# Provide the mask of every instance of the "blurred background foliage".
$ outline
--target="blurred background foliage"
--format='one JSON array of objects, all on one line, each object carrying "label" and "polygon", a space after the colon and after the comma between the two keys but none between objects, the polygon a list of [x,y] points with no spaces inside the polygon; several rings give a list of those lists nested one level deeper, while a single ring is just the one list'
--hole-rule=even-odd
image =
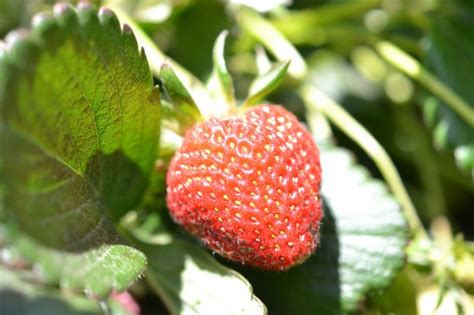
[{"label": "blurred background foliage", "polygon": [[[237,97],[243,99],[252,79],[258,73],[254,51],[261,49],[255,38],[239,26],[233,5],[237,3],[248,3],[263,14],[300,52],[309,66],[309,80],[332,98],[338,102],[380,142],[394,161],[422,221],[438,245],[436,251],[426,256],[437,263],[414,260],[402,271],[389,288],[373,294],[359,310],[365,314],[430,314],[437,307],[437,314],[474,313],[472,295],[460,294],[461,290],[473,294],[474,276],[473,246],[474,236],[474,131],[472,126],[412,77],[389,64],[377,51],[373,43],[381,39],[390,41],[412,56],[467,102],[472,110],[474,103],[474,0],[292,0],[231,1],[155,0],[95,0],[96,5],[110,5],[127,11],[143,27],[164,53],[204,81],[209,77],[212,67],[211,51],[216,37],[224,29],[230,30],[230,42],[228,46],[228,64],[234,79]],[[27,27],[33,14],[50,9],[54,1],[44,0],[0,0],[0,38],[13,28]],[[284,104],[301,119],[305,121],[305,108],[299,95],[297,81],[288,77],[284,83],[271,97],[272,102]],[[334,129],[338,145],[351,149],[362,165],[366,166],[375,177],[382,178],[378,169],[362,150],[342,132]],[[148,296],[143,296],[144,309],[158,307],[158,302]],[[424,243],[416,243],[413,252],[422,252]],[[453,269],[452,259],[463,262]],[[447,293],[446,298],[440,299],[440,293]]]}]

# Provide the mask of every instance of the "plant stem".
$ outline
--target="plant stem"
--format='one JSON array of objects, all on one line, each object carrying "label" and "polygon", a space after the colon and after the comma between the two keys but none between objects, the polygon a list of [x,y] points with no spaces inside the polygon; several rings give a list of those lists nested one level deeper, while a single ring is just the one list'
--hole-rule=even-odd
[{"label": "plant stem", "polygon": [[472,127],[474,126],[474,110],[458,95],[454,91],[448,87],[427,70],[420,65],[418,61],[390,42],[384,41],[379,41],[374,44],[376,51],[380,54],[383,59],[421,84],[442,100],[464,120]]},{"label": "plant stem", "polygon": [[138,43],[144,50],[151,70],[154,75],[159,76],[161,67],[165,62],[170,64],[179,78],[188,90],[204,115],[206,114],[206,109],[201,108],[210,103],[210,98],[204,84],[190,72],[180,65],[165,55],[157,46],[153,41],[133,19],[125,12],[114,6],[109,7],[114,11],[121,22],[130,26],[136,38]]},{"label": "plant stem", "polygon": [[379,169],[393,193],[403,207],[405,215],[414,234],[427,237],[426,233],[422,225],[415,208],[406,190],[394,164],[387,153],[372,135],[342,107],[322,92],[317,88],[306,83],[301,89],[301,93],[304,100],[310,110],[319,111],[325,114],[333,124],[343,131],[346,135],[359,145],[374,162]]}]

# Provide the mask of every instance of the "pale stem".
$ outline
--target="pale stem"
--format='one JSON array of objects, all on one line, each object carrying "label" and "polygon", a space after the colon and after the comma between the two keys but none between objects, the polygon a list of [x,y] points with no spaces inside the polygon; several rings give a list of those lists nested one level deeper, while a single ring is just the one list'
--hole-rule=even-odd
[{"label": "pale stem", "polygon": [[390,42],[384,41],[379,41],[374,44],[375,48],[382,58],[395,67],[416,81],[417,81],[427,89],[442,100],[465,121],[472,127],[474,126],[474,109],[463,99],[427,70],[414,58]]},{"label": "pale stem", "polygon": [[415,208],[406,190],[394,164],[384,149],[370,133],[341,106],[315,87],[307,84],[301,88],[301,93],[305,102],[310,110],[320,111],[326,115],[330,121],[340,129],[350,138],[361,147],[374,162],[382,174],[394,195],[401,204],[412,231],[417,235],[427,236]]}]

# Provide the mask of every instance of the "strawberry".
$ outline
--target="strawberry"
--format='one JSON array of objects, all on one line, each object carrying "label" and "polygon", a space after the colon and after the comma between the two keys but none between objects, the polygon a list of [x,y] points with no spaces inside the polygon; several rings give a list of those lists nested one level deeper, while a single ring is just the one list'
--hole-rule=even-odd
[{"label": "strawberry", "polygon": [[213,118],[195,125],[186,132],[183,144],[172,159],[167,175],[167,204],[173,219],[186,230],[197,237],[212,250],[233,261],[270,270],[284,270],[305,260],[315,249],[319,240],[319,226],[322,216],[320,193],[321,172],[318,149],[310,134],[294,115],[278,105],[258,105],[241,116],[232,116],[220,119]]}]

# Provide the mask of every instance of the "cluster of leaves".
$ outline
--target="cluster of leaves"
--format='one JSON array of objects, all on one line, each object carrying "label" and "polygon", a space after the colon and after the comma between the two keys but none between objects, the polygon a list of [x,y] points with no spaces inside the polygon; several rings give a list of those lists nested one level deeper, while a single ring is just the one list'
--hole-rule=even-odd
[{"label": "cluster of leaves", "polygon": [[[321,234],[321,244],[315,255],[304,264],[284,273],[267,273],[217,259],[193,239],[183,234],[168,217],[164,204],[164,170],[160,166],[175,150],[172,134],[181,133],[198,118],[197,105],[202,113],[213,112],[215,104],[202,101],[217,100],[222,104],[237,102],[233,95],[247,80],[242,70],[248,62],[246,51],[255,45],[255,38],[245,25],[258,13],[229,5],[242,29],[230,67],[240,79],[232,81],[224,59],[225,34],[217,38],[213,53],[196,44],[191,51],[199,63],[214,62],[208,86],[212,93],[203,98],[199,81],[178,67],[160,64],[164,61],[136,23],[164,25],[189,4],[164,1],[151,8],[140,2],[125,5],[109,1],[119,17],[131,25],[121,23],[113,11],[84,3],[73,6],[58,3],[52,12],[34,15],[30,29],[10,32],[0,44],[0,161],[2,202],[0,209],[0,299],[10,302],[0,304],[0,313],[31,311],[60,314],[93,314],[98,313],[133,314],[133,310],[114,299],[114,292],[123,292],[143,277],[131,290],[139,297],[142,291],[154,290],[172,314],[303,314],[308,313],[337,314],[355,311],[369,295],[388,286],[400,271],[406,259],[405,249],[409,238],[408,226],[400,206],[382,181],[371,177],[366,168],[356,163],[350,152],[336,146],[332,135],[320,136],[320,126],[308,110],[307,123],[312,126],[321,145],[325,214]],[[456,47],[461,45],[471,49],[474,42],[467,31],[458,31],[460,25],[446,21],[433,28],[431,49],[426,61],[442,79],[472,105],[474,101],[469,88],[469,70]],[[343,4],[276,15],[267,25],[260,24],[258,30],[271,35],[279,32],[297,44],[311,44],[316,37],[302,36],[303,31],[345,17],[346,11],[358,17],[378,5],[378,1],[363,1],[357,5]],[[435,126],[436,144],[454,148],[460,166],[469,172],[474,169],[472,127],[444,104],[432,98],[426,104],[427,120]],[[242,104],[250,106],[260,101],[281,82],[287,70],[292,78],[289,84],[294,91],[306,66],[296,50],[287,52],[285,47],[267,47],[280,61],[273,64],[261,49],[254,67],[262,74],[249,85],[251,91]],[[409,257],[420,268],[433,268],[439,260],[427,261],[422,242],[416,242]],[[440,270],[446,288],[460,289],[457,276],[446,275],[444,264]],[[459,243],[446,251],[457,257],[470,257]],[[335,29],[330,26],[326,31],[340,39],[346,28]],[[157,8],[169,14],[157,20],[150,20]],[[310,72],[302,75],[311,85],[318,84]],[[433,252],[433,244],[425,239],[429,251]],[[214,9],[223,4],[202,4]],[[161,89],[153,84],[159,78]],[[445,42],[447,35],[454,43]]]}]

